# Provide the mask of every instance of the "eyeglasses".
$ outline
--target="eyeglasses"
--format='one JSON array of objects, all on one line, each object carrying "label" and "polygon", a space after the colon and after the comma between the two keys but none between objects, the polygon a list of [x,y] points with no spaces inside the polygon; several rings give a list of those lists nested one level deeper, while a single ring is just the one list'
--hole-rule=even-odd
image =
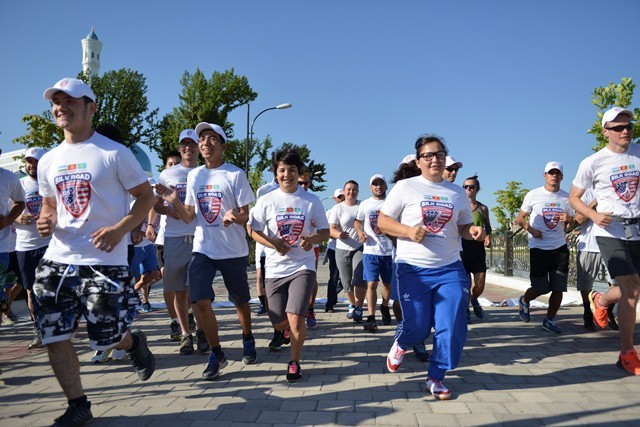
[{"label": "eyeglasses", "polygon": [[466,189],[473,190],[477,189],[476,185],[463,185],[463,188]]},{"label": "eyeglasses", "polygon": [[630,123],[626,125],[620,125],[612,127],[605,127],[605,129],[610,130],[617,132],[621,132],[626,129],[630,131],[633,130],[634,124],[632,123]]},{"label": "eyeglasses", "polygon": [[207,136],[203,136],[199,137],[199,142],[202,143],[208,143],[212,144],[218,142],[216,143],[220,143],[222,141],[218,137],[211,135]]},{"label": "eyeglasses", "polygon": [[445,169],[450,172],[456,172],[460,169],[457,167],[446,167]]},{"label": "eyeglasses", "polygon": [[308,185],[311,183],[308,181],[298,181],[298,185]]},{"label": "eyeglasses", "polygon": [[196,142],[190,139],[186,139],[186,138],[179,142],[179,146],[187,146],[197,144]]},{"label": "eyeglasses", "polygon": [[445,151],[438,151],[436,152],[424,152],[416,157],[421,158],[427,161],[431,161],[435,156],[438,160],[443,160],[447,157]]}]

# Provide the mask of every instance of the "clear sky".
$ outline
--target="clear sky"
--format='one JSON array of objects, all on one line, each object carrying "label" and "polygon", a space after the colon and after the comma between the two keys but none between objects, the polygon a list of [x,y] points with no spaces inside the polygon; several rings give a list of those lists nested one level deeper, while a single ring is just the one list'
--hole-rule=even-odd
[{"label": "clear sky", "polygon": [[[564,189],[568,191],[580,160],[590,154],[596,139],[586,133],[597,116],[592,101],[592,89],[628,77],[640,84],[639,25],[640,1],[544,0],[528,1],[378,1],[374,0],[274,1],[62,1],[0,1],[0,77],[3,99],[0,103],[0,146],[4,151],[21,148],[10,142],[27,131],[20,120],[26,113],[40,113],[49,107],[41,92],[64,76],[75,76],[81,69],[81,41],[93,26],[102,43],[101,72],[126,67],[142,72],[148,81],[150,106],[165,114],[177,105],[182,72],[200,69],[207,75],[232,68],[247,79],[259,96],[251,107],[252,117],[261,110],[285,102],[293,103],[292,109],[267,112],[256,121],[254,132],[256,139],[270,135],[277,147],[282,141],[308,145],[315,160],[327,164],[327,191],[318,195],[323,199],[351,178],[361,183],[361,199],[369,197],[368,178],[378,172],[390,178],[399,161],[412,151],[417,135],[432,132],[444,137],[451,154],[465,164],[456,183],[477,172],[482,186],[478,199],[491,207],[495,204],[494,192],[513,179],[530,189],[543,185],[542,173],[546,161],[561,161],[565,167]],[[231,117],[237,139],[246,136],[246,108],[240,108]]]}]

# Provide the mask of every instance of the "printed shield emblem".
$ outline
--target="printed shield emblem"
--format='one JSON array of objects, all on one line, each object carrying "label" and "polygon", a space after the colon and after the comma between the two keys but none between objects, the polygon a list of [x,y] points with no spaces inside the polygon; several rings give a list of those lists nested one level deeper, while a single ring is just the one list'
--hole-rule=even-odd
[{"label": "printed shield emblem", "polygon": [[89,181],[84,179],[68,179],[60,182],[56,184],[58,190],[63,204],[68,212],[75,218],[78,218],[82,216],[88,207],[91,195],[91,186]]},{"label": "printed shield emblem", "polygon": [[369,220],[371,228],[375,233],[378,236],[382,234],[381,230],[377,227],[378,221],[378,214],[370,214],[369,216]]},{"label": "printed shield emblem", "polygon": [[545,226],[550,229],[554,229],[560,221],[560,214],[562,213],[562,209],[552,209],[542,208],[542,215]]},{"label": "printed shield emblem", "polygon": [[218,197],[206,195],[204,196],[198,196],[198,203],[200,211],[205,220],[210,224],[216,220],[219,215],[221,207],[221,199]]},{"label": "printed shield emblem", "polygon": [[30,198],[26,200],[26,208],[30,215],[36,220],[38,219],[41,211],[42,201],[42,197],[37,197],[33,198]]},{"label": "printed shield emblem", "polygon": [[422,209],[423,223],[431,233],[439,233],[447,223],[453,217],[453,208],[451,204],[437,203],[428,203],[427,205],[423,204]]},{"label": "printed shield emblem", "polygon": [[294,245],[298,240],[303,229],[304,224],[304,220],[286,218],[281,220],[277,220],[278,233],[282,239],[286,241],[290,245]]},{"label": "printed shield emblem", "polygon": [[612,180],[612,184],[616,193],[624,202],[628,202],[632,200],[635,196],[637,191],[638,183],[638,174],[627,174],[626,175]]}]

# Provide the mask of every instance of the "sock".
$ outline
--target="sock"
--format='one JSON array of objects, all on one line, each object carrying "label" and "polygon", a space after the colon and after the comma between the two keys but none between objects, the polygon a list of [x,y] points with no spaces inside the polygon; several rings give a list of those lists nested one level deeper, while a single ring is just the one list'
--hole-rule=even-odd
[{"label": "sock", "polygon": [[177,317],[176,318],[172,318],[172,323],[174,322],[179,323],[179,321]]},{"label": "sock", "polygon": [[75,399],[69,400],[68,401],[69,405],[74,405],[84,407],[89,409],[91,404],[90,403],[87,398],[86,395],[82,395],[84,396]]},{"label": "sock", "polygon": [[242,340],[245,341],[250,340],[254,340],[253,334],[251,332],[247,334],[242,333]]},{"label": "sock", "polygon": [[219,345],[215,347],[212,347],[211,349],[212,353],[214,353],[217,357],[222,356],[223,356],[223,351],[222,353],[221,346]]},{"label": "sock", "polygon": [[260,302],[260,305],[265,306],[266,306],[266,296],[263,295],[258,297]]},{"label": "sock", "polygon": [[314,308],[310,308],[309,307],[308,312],[314,313]]},{"label": "sock", "polygon": [[369,322],[371,322],[375,321],[375,315],[370,315],[367,317],[367,321]]}]

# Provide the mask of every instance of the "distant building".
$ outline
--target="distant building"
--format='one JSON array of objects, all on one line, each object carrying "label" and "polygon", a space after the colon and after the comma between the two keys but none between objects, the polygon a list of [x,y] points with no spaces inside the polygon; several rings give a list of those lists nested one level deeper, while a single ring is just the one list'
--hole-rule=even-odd
[{"label": "distant building", "polygon": [[98,38],[94,31],[94,27],[92,25],[91,31],[86,38],[81,40],[83,51],[83,57],[82,64],[84,73],[90,76],[99,75],[100,63],[100,55],[102,47],[102,42],[98,40]]},{"label": "distant building", "polygon": [[20,174],[20,168],[22,164],[22,160],[27,149],[23,148],[24,149],[20,149],[8,152],[3,152],[0,155],[0,167],[8,170],[12,172]]}]

